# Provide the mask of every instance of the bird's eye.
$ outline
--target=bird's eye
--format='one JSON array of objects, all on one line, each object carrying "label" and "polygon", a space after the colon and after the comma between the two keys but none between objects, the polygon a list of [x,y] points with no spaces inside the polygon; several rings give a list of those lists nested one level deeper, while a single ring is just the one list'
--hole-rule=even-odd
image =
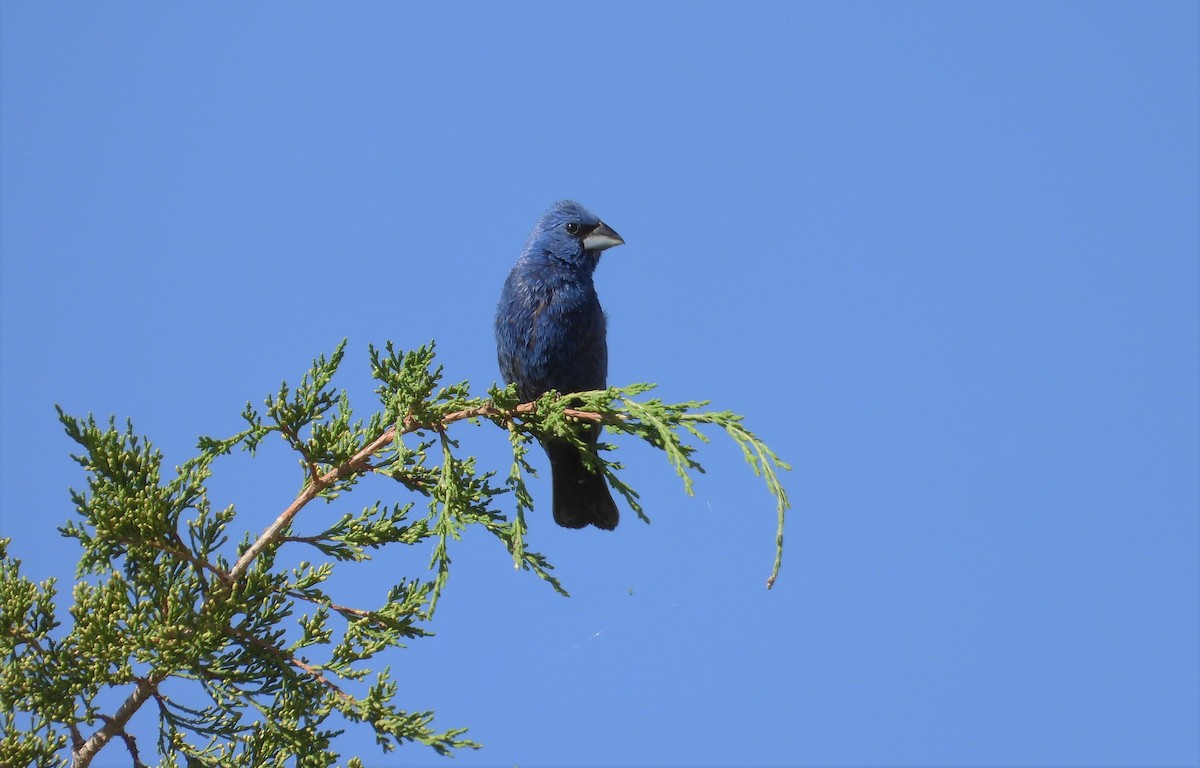
[{"label": "bird's eye", "polygon": [[570,222],[565,225],[566,230],[570,235],[577,235],[580,231],[580,225],[575,222]]}]

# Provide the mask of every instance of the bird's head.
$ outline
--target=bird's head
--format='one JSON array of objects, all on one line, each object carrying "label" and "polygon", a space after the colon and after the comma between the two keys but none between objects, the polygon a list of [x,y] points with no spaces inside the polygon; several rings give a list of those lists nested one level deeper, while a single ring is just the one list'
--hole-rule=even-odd
[{"label": "bird's head", "polygon": [[526,252],[541,254],[569,265],[594,268],[602,251],[608,248],[623,244],[624,240],[611,228],[580,204],[569,199],[554,204],[542,215],[532,233],[526,246]]}]

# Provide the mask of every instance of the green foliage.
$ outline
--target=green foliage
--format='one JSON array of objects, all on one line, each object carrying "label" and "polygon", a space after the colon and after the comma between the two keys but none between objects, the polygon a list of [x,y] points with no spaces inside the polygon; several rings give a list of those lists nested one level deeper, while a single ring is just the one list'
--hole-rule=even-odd
[{"label": "green foliage", "polygon": [[[777,501],[778,538],[769,588],[779,571],[786,497],[776,472],[786,466],[730,412],[703,412],[704,403],[669,404],[632,399],[652,389],[648,384],[561,396],[552,392],[532,403],[520,403],[511,387],[472,397],[466,382],[444,385],[432,344],[406,353],[370,348],[370,364],[381,406],[367,420],[354,419],[347,394],[331,386],[344,355],[344,342],[328,357],[319,357],[294,389],[285,384],[266,399],[263,414],[248,404],[242,415],[247,427],[226,439],[200,438],[197,455],[172,471],[163,468],[162,454],[128,425],[76,418],[59,411],[59,420],[82,451],[74,458],[87,474],[87,489],[70,493],[78,516],[60,529],[82,546],[67,630],[58,628],[53,581],[36,585],[20,575],[20,566],[0,540],[0,765],[66,765],[85,766],[113,740],[122,741],[136,767],[146,750],[125,729],[132,715],[148,703],[161,728],[156,750],[166,766],[330,766],[338,759],[330,741],[353,722],[370,726],[384,752],[414,741],[443,754],[480,746],[463,737],[464,728],[434,729],[433,713],[401,711],[389,670],[373,668],[375,656],[424,635],[449,578],[453,543],[471,526],[479,526],[500,540],[518,568],[530,571],[566,595],[545,557],[526,548],[526,515],[534,506],[524,479],[532,470],[526,456],[534,439],[547,435],[574,440],[579,419],[595,420],[662,450],[691,493],[691,472],[703,472],[688,437],[706,441],[701,425],[719,426],[735,440]],[[300,469],[298,494],[260,535],[234,534],[235,507],[213,508],[206,488],[215,460],[238,449],[252,455],[273,432],[296,454]],[[387,546],[419,547],[429,552],[429,578],[398,580],[376,608],[336,604],[324,588],[337,565],[369,560],[371,551]],[[392,479],[419,501],[374,502],[318,530],[299,514],[314,500],[334,501],[369,473]],[[486,421],[508,431],[514,462],[502,479],[462,454],[448,430],[456,423]],[[641,518],[647,519],[636,492],[621,481],[618,461],[584,451],[588,465],[603,472]],[[277,565],[283,547],[310,551],[320,562]],[[105,711],[115,692],[126,699],[116,710]],[[497,507],[511,497],[511,517]]]}]

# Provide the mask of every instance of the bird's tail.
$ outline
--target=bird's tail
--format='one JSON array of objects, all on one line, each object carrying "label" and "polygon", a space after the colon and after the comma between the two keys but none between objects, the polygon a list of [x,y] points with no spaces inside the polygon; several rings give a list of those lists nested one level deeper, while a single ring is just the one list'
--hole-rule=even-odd
[{"label": "bird's tail", "polygon": [[614,530],[618,523],[619,513],[603,475],[590,472],[583,464],[579,449],[567,442],[551,442],[544,445],[551,464],[553,492],[553,515],[556,523],[567,528],[582,528],[590,524],[605,530]]}]

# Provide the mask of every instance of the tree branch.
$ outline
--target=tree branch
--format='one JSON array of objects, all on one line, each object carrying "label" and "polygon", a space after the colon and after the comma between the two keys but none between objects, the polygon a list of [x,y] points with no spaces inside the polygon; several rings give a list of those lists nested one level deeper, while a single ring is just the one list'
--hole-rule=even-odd
[{"label": "tree branch", "polygon": [[[371,469],[369,459],[393,441],[397,434],[397,426],[389,426],[384,432],[344,463],[319,476],[315,475],[291,504],[271,523],[238,560],[229,572],[225,580],[226,584],[233,584],[243,576],[253,562],[263,551],[283,538],[283,532],[299,512],[305,506],[334,482]],[[400,425],[399,434],[407,434],[423,429],[441,431],[450,424],[466,419],[484,417],[505,419],[534,412],[537,403],[521,403],[512,410],[486,405],[452,412],[433,424],[423,423],[409,416],[405,417]],[[603,421],[603,416],[597,413],[568,408],[563,411],[568,416],[591,421]]]},{"label": "tree branch", "polygon": [[[372,611],[364,610],[336,604],[330,601],[322,601],[294,590],[288,590],[286,594],[297,599],[306,601],[315,605],[332,610],[342,615],[352,615],[359,618],[374,619],[374,614]],[[387,626],[381,622],[377,620],[372,622],[377,626]],[[289,538],[287,540],[293,540]]]},{"label": "tree branch", "polygon": [[114,737],[124,733],[125,726],[133,715],[145,701],[155,694],[157,686],[162,678],[138,678],[136,688],[117,710],[111,718],[105,716],[103,725],[91,737],[73,752],[72,768],[86,768],[102,748]]},{"label": "tree branch", "polygon": [[[134,768],[146,768],[140,759],[139,752],[136,745],[136,738],[123,729],[116,734],[123,740],[132,759]],[[106,724],[110,722],[112,718],[104,715],[98,715]]]},{"label": "tree branch", "polygon": [[[241,556],[227,574],[208,563],[162,547],[157,547],[189,560],[196,566],[212,571],[227,585],[232,585],[242,578],[253,562],[262,552],[282,538],[282,532],[300,511],[323,490],[336,481],[350,476],[357,472],[370,471],[369,459],[395,439],[397,428],[390,425],[384,432],[343,464],[323,474],[313,473],[309,483],[296,498]],[[123,734],[125,726],[135,712],[152,696],[156,695],[158,683],[166,676],[139,679],[135,689],[111,718],[105,718],[104,725],[85,741],[77,738],[73,750],[73,768],[86,768],[100,750],[114,737]],[[402,423],[400,434],[407,434],[422,429],[442,430],[451,423],[475,417],[504,417],[532,412],[537,407],[532,403],[524,403],[509,412],[489,405],[449,413],[435,424],[424,424],[408,416]],[[283,654],[285,660],[342,696],[347,696],[338,686],[313,668],[293,657]],[[568,410],[569,415],[599,421],[599,414]],[[258,638],[245,638],[253,642]]]},{"label": "tree branch", "polygon": [[353,701],[354,697],[344,691],[334,682],[323,675],[321,671],[302,661],[292,654],[244,631],[230,626],[231,633],[236,637],[275,656],[278,660],[289,664],[306,673],[316,682],[322,685],[344,700]]},{"label": "tree branch", "polygon": [[[293,431],[279,425],[287,441],[304,459],[307,481],[294,499],[247,548],[227,572],[183,547],[176,551],[169,544],[139,542],[189,562],[201,576],[210,572],[229,590],[243,581],[256,559],[285,541],[311,542],[317,537],[292,537],[284,535],[293,520],[307,504],[338,483],[378,470],[372,459],[389,448],[400,436],[423,430],[440,433],[444,441],[446,428],[457,421],[483,417],[509,429],[521,418],[538,412],[536,400],[505,409],[489,403],[454,411],[426,420],[415,418],[411,411],[396,423],[386,428],[345,461],[322,472],[320,464],[311,457],[308,447]],[[136,678],[136,687],[111,718],[102,715],[103,725],[84,742],[73,723],[72,768],[87,768],[100,750],[115,737],[123,738],[137,768],[140,764],[136,744],[124,729],[134,713],[153,696],[161,709],[165,705],[157,686],[174,672],[156,672],[144,678]],[[266,651],[275,657],[284,670],[290,665],[343,701],[357,701],[318,667],[314,667],[288,651],[234,627],[227,626],[223,629],[244,643]],[[570,418],[596,423],[639,423],[638,412],[605,414],[574,408],[561,408],[563,402],[557,402],[552,410]],[[334,604],[288,589],[289,596],[329,608],[343,616],[367,619],[380,627],[380,620],[371,612]],[[769,589],[779,569],[779,557],[782,546],[783,511],[786,507],[786,498],[778,494],[781,500],[776,559],[768,585]],[[764,455],[760,449],[758,458],[772,488],[777,485],[769,460],[778,461],[773,454]],[[222,589],[216,594],[205,594],[205,611],[231,594]],[[518,504],[517,516],[521,520],[521,508]],[[690,432],[697,434],[695,428],[688,425]]]},{"label": "tree branch", "polygon": [[367,460],[394,439],[395,427],[388,427],[381,435],[343,464],[318,477],[313,477],[297,497],[258,538],[235,563],[228,575],[226,584],[232,584],[238,581],[246,572],[255,559],[266,549],[278,541],[282,536],[282,532],[305,505],[318,496],[320,492],[338,479],[343,479],[358,471],[365,471]]}]

